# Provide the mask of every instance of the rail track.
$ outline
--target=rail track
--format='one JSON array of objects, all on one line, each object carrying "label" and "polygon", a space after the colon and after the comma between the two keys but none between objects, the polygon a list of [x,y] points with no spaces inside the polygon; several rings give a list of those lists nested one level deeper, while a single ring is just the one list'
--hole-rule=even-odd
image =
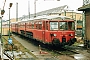
[{"label": "rail track", "polygon": [[55,56],[58,55],[56,56],[63,55],[67,56],[73,59],[75,59],[74,56],[74,54],[78,54],[80,53],[70,47],[63,47],[59,49],[53,49],[49,47],[47,48],[42,47],[42,50],[46,50],[50,52],[53,52]]},{"label": "rail track", "polygon": [[[53,46],[45,44],[42,43],[36,40],[31,39],[30,41],[30,38],[24,37],[23,38],[25,39],[33,43],[34,45],[39,46],[40,44],[40,48],[43,50],[47,50],[55,52],[59,54],[63,55],[65,54],[61,53],[62,51],[66,52],[64,51],[71,52],[74,54],[80,54],[75,50],[74,49],[76,49],[76,47],[74,48],[74,45],[73,48],[69,46],[61,47],[53,48]],[[21,36],[18,37],[22,38]],[[67,53],[66,55],[68,55]]]}]

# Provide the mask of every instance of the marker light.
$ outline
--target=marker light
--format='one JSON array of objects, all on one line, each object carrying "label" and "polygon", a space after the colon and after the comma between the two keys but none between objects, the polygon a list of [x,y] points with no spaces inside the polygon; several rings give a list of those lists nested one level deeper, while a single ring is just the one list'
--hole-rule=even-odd
[{"label": "marker light", "polygon": [[56,34],[53,35],[56,36]]}]

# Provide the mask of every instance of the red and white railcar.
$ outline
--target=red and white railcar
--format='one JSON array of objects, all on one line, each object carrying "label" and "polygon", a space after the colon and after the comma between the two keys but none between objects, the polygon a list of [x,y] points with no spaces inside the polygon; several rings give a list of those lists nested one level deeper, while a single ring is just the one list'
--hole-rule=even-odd
[{"label": "red and white railcar", "polygon": [[18,33],[18,22],[12,22],[11,25],[11,31],[15,33]]},{"label": "red and white railcar", "polygon": [[[41,16],[43,17],[40,16],[33,19],[28,20],[23,22],[23,21],[18,23],[18,33],[24,36],[35,39],[43,43],[45,43],[53,45],[72,45],[75,41],[76,43],[75,33],[75,29],[74,31],[75,27],[74,20],[64,16],[58,16],[52,15],[54,16]],[[12,31],[13,33],[13,28]]]},{"label": "red and white railcar", "polygon": [[19,22],[18,23],[18,33],[24,36],[25,36],[26,26],[26,24],[27,20],[23,20]]}]

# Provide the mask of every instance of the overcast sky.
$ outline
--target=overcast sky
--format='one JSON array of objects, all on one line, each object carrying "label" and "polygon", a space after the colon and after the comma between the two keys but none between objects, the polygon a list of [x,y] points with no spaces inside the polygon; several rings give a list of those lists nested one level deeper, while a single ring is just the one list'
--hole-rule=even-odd
[{"label": "overcast sky", "polygon": [[[11,18],[16,18],[16,2],[18,2],[18,17],[20,17],[24,15],[28,15],[28,1],[30,1],[30,13],[33,14],[34,12],[34,1],[36,0],[6,0],[5,6],[4,9],[5,9],[5,13],[3,18],[5,19],[9,19],[9,8],[8,10],[9,6],[9,3],[13,3],[13,5],[10,10],[10,14],[11,12],[10,17]],[[58,1],[54,0],[45,0],[47,1],[41,0],[37,0],[36,3],[36,12],[38,12],[46,10],[57,7],[65,5],[68,5],[69,8],[67,9],[77,11],[78,8],[82,6],[83,2],[83,0],[62,0]],[[4,2],[5,0],[0,0],[0,8],[2,9],[4,5]]]}]

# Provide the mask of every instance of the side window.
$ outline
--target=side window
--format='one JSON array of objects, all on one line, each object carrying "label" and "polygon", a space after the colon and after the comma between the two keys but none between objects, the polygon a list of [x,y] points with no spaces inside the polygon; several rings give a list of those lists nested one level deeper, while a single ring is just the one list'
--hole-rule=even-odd
[{"label": "side window", "polygon": [[43,27],[42,27],[45,31],[45,21],[43,21]]},{"label": "side window", "polygon": [[75,30],[75,26],[74,22],[68,22],[68,29],[71,30]]},{"label": "side window", "polygon": [[36,22],[36,29],[38,29],[38,22]]},{"label": "side window", "polygon": [[48,21],[46,21],[46,30],[48,30]]},{"label": "side window", "polygon": [[29,24],[29,28],[31,29],[31,21]]},{"label": "side window", "polygon": [[34,22],[32,20],[31,24],[31,28],[34,29]]},{"label": "side window", "polygon": [[33,22],[32,27],[34,30],[34,24]]},{"label": "side window", "polygon": [[68,29],[71,30],[72,24],[72,22],[68,22]]},{"label": "side window", "polygon": [[39,22],[39,26],[38,24],[39,29],[42,29],[42,22]]}]

